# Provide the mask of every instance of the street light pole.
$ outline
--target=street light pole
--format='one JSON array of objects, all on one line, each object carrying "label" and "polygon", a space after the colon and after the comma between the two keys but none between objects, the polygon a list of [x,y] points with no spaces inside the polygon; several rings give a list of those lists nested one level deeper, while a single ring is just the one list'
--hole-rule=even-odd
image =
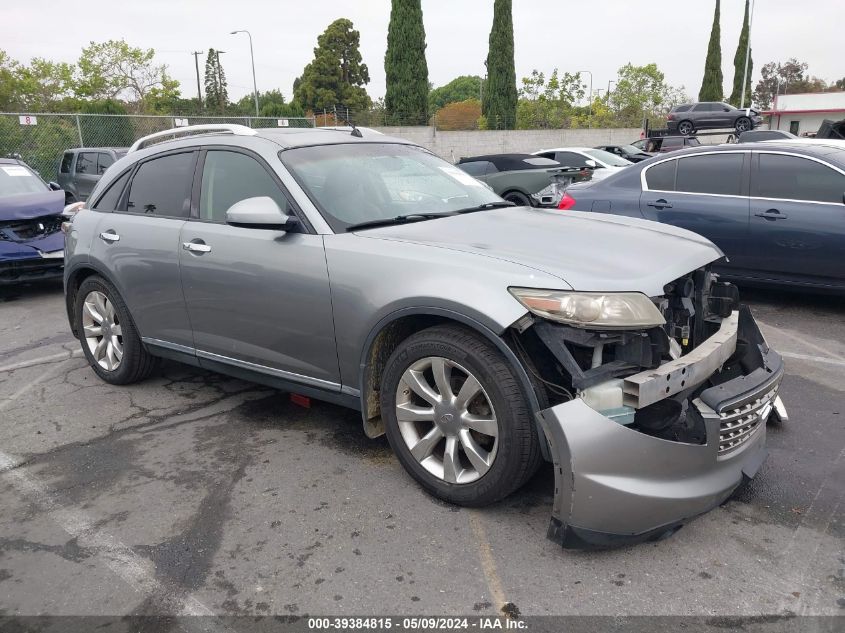
[{"label": "street light pole", "polygon": [[589,110],[588,127],[591,127],[592,119],[592,115],[593,87],[593,76],[591,71],[585,70],[580,70],[576,73],[585,73],[589,74],[590,78],[589,93]]},{"label": "street light pole", "polygon": [[744,102],[748,77],[748,71],[751,46],[751,29],[753,22],[754,0],[751,0],[750,5],[749,25],[748,42],[747,40],[746,54],[743,79],[742,88],[740,109],[744,108]]},{"label": "street light pole", "polygon": [[237,30],[232,32],[229,34],[246,33],[249,39],[251,62],[253,79],[254,89],[254,95],[256,116],[259,116],[259,103],[258,94],[255,71],[254,56],[252,38],[250,32],[247,30]]},{"label": "street light pole", "polygon": [[199,69],[198,62],[198,56],[203,53],[200,51],[198,52],[193,52],[192,54],[195,58],[196,75],[198,95],[198,100],[200,109],[202,109],[202,97],[200,79]]}]

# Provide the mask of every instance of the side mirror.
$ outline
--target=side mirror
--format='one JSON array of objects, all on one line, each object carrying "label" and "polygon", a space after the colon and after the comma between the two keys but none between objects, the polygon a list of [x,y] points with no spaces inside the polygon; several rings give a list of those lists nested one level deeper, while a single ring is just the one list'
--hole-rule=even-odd
[{"label": "side mirror", "polygon": [[62,190],[62,189],[61,185],[60,185],[54,181],[50,181],[48,184],[49,188],[53,191],[57,191]]},{"label": "side mirror", "polygon": [[598,167],[598,165],[596,161],[592,159],[587,159],[585,162],[587,166],[594,169]]},{"label": "side mirror", "polygon": [[297,223],[297,218],[284,214],[277,204],[272,198],[265,196],[244,199],[231,206],[226,213],[226,224],[248,228],[258,228],[282,230],[287,230]]}]

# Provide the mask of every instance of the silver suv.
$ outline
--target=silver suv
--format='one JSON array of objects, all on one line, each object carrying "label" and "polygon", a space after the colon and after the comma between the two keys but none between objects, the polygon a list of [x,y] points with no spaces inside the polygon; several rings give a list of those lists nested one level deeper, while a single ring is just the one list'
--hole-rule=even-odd
[{"label": "silver suv", "polygon": [[253,130],[238,126],[207,126],[169,131],[141,139],[109,170],[67,228],[65,286],[68,318],[94,372],[110,384],[129,384],[150,375],[158,358],[169,358],[361,410],[366,435],[386,435],[400,462],[425,489],[448,502],[473,506],[489,504],[517,490],[545,459],[555,462],[556,494],[550,537],[568,547],[595,547],[662,537],[727,498],[745,476],[753,476],[765,457],[765,422],[773,410],[784,413],[776,394],[783,372],[780,356],[766,345],[749,311],[738,304],[735,287],[718,281],[708,266],[723,255],[711,242],[682,229],[629,218],[511,206],[467,174],[414,144],[362,129]]}]

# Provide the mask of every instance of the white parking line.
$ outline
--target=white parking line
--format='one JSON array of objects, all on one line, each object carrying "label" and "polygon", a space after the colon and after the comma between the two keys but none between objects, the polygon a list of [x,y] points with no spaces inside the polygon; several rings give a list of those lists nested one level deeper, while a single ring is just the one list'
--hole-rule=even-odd
[{"label": "white parking line", "polygon": [[67,351],[60,353],[19,362],[3,366],[0,366],[0,373],[9,372],[38,365],[45,364],[68,359],[74,357],[78,357],[84,355],[81,349],[71,351]]},{"label": "white parking line", "polygon": [[822,355],[820,358],[829,359],[834,359],[845,362],[845,356],[810,341],[792,332],[773,326],[759,320],[758,323],[764,331],[768,329],[777,334],[798,343],[803,346],[814,350]]},{"label": "white parking line", "polygon": [[[94,527],[95,523],[85,513],[65,507],[56,500],[49,490],[40,480],[26,472],[24,468],[16,468],[22,461],[0,451],[0,473],[20,492],[39,505],[52,520],[71,536],[80,539],[80,543],[98,549],[96,557],[136,591],[146,596],[163,593],[164,588],[156,579],[152,562],[138,555],[131,549],[106,531]],[[179,615],[215,615],[211,609],[191,596],[185,598]]]},{"label": "white parking line", "polygon": [[832,365],[841,367],[845,367],[845,360],[841,360],[833,358],[809,355],[791,352],[778,351],[778,353],[785,358],[791,358]]},{"label": "white parking line", "polygon": [[37,378],[28,383],[16,392],[0,402],[0,412],[15,403],[15,401],[35,387],[39,384],[61,373],[67,361],[71,359],[66,354],[63,361],[58,363],[52,368]]}]

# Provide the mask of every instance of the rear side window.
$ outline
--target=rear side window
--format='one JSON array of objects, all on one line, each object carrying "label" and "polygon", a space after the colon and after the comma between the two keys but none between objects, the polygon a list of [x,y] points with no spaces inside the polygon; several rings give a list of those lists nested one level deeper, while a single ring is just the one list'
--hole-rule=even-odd
[{"label": "rear side window", "polygon": [[803,200],[832,203],[842,203],[845,192],[845,176],[831,168],[818,162],[801,157],[775,154],[759,154],[759,165],[752,189],[752,196],[770,198]]},{"label": "rear side window", "polygon": [[108,167],[112,165],[115,161],[110,154],[104,153],[99,153],[98,157],[97,174],[102,175],[106,171]]},{"label": "rear side window", "polygon": [[200,201],[200,219],[218,222],[225,222],[227,210],[238,201],[253,197],[271,197],[283,213],[291,214],[286,199],[276,182],[262,165],[252,157],[237,152],[225,151],[209,151],[206,155],[203,171],[202,185]]},{"label": "rear side window", "polygon": [[686,112],[690,110],[691,106],[692,105],[686,104],[688,105],[680,105],[675,107],[672,111],[675,112]]},{"label": "rear side window", "polygon": [[194,169],[194,154],[189,152],[169,155],[147,161],[140,165],[130,184],[127,206],[127,211],[132,213],[174,217],[188,217],[190,213],[190,195]]},{"label": "rear side window", "polygon": [[689,157],[679,159],[677,169],[675,190],[680,192],[731,195],[740,195],[742,187],[742,168],[744,155],[740,153],[725,153]]},{"label": "rear side window", "polygon": [[475,177],[482,176],[488,171],[488,166],[491,164],[487,161],[473,161],[471,162],[461,163],[457,166],[465,172]]},{"label": "rear side window", "polygon": [[75,172],[79,174],[96,175],[97,153],[89,152],[83,152],[78,155]]},{"label": "rear side window", "polygon": [[94,205],[94,209],[105,211],[115,211],[118,207],[120,198],[130,174],[130,171],[127,172],[114,181]]},{"label": "rear side window", "polygon": [[73,158],[73,152],[66,152],[63,156],[61,163],[60,169],[60,173],[70,173],[71,166]]},{"label": "rear side window", "polygon": [[555,160],[561,164],[568,167],[586,167],[588,158],[580,154],[572,152],[557,152],[555,155]]},{"label": "rear side window", "polygon": [[675,176],[677,160],[670,160],[651,167],[646,172],[646,181],[647,185],[650,190],[668,191],[674,191],[675,187]]}]

